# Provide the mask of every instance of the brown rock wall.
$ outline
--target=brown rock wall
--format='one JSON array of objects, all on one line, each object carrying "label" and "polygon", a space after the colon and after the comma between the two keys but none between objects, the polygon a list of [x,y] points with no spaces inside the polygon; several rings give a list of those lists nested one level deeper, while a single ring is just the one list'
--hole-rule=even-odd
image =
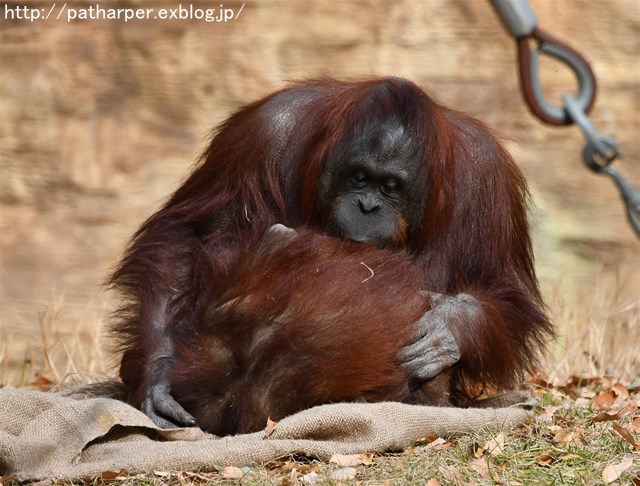
[{"label": "brown rock wall", "polygon": [[[618,196],[609,181],[588,172],[581,165],[582,138],[575,128],[549,128],[536,121],[527,111],[518,92],[514,46],[487,1],[473,0],[388,1],[382,0],[255,0],[246,2],[239,19],[225,23],[184,20],[97,21],[6,20],[5,7],[51,8],[52,2],[0,2],[0,305],[4,323],[33,322],[38,308],[49,300],[52,289],[64,291],[68,314],[83,314],[89,302],[102,301],[100,282],[121,253],[127,238],[176,186],[203,147],[208,131],[237,107],[282,86],[287,80],[325,75],[343,78],[391,74],[411,78],[447,105],[475,115],[510,139],[509,145],[529,179],[538,206],[534,214],[540,274],[548,288],[561,278],[570,283],[588,274],[594,260],[614,261],[622,253],[637,262],[637,246],[624,218]],[[581,50],[592,62],[601,87],[592,119],[602,131],[615,133],[627,155],[618,165],[636,185],[640,185],[640,7],[634,0],[572,1],[532,0],[542,27]],[[553,97],[573,87],[572,78],[562,67],[549,63],[542,75]],[[113,7],[140,5],[150,8],[175,8],[176,2],[161,1],[128,2],[113,0],[99,5]],[[219,2],[191,1],[195,7],[218,6]],[[224,7],[239,10],[240,2],[224,2]],[[88,7],[93,3],[77,1],[74,8]]]}]

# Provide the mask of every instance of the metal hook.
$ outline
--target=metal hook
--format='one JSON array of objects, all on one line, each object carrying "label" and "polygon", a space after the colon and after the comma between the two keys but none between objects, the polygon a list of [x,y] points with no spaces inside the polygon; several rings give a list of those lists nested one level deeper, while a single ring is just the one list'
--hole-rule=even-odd
[{"label": "metal hook", "polygon": [[570,52],[559,45],[544,42],[537,47],[531,54],[530,63],[532,88],[535,99],[542,110],[547,116],[567,124],[571,122],[562,106],[556,106],[549,102],[544,95],[539,76],[539,56],[545,54],[555,58],[562,62],[571,68],[577,79],[578,83],[578,92],[575,100],[584,112],[592,101],[595,91],[595,81],[590,69]]},{"label": "metal hook", "polygon": [[613,181],[618,188],[619,191],[625,205],[627,218],[637,237],[640,238],[640,191],[631,186],[621,173],[611,166],[602,166],[599,172],[608,175]]},{"label": "metal hook", "polygon": [[[532,113],[544,122],[553,125],[568,125],[574,123],[581,129],[587,141],[583,151],[583,161],[593,171],[610,177],[618,188],[624,202],[628,219],[636,234],[640,239],[640,191],[631,186],[621,173],[609,165],[623,152],[614,137],[599,134],[587,115],[595,101],[597,87],[594,74],[588,62],[575,50],[537,27],[537,19],[527,0],[490,0],[508,30],[517,41],[520,79],[523,95]],[[549,102],[544,96],[539,77],[539,59],[542,54],[553,57],[569,67],[576,77],[578,84],[577,95],[565,94],[562,98],[562,106],[557,106]],[[538,43],[535,49],[531,50],[530,39],[535,39]]]},{"label": "metal hook", "polygon": [[583,110],[578,100],[574,99],[571,95],[566,94],[562,97],[566,116],[582,130],[587,142],[583,150],[583,162],[594,172],[605,175],[611,178],[618,189],[624,203],[627,217],[636,235],[640,238],[640,191],[634,188],[619,171],[610,166],[611,162],[622,153],[621,149],[614,137],[601,135],[594,126],[589,118]]},{"label": "metal hook", "polygon": [[569,67],[576,77],[578,84],[578,92],[576,99],[582,111],[588,112],[595,101],[596,87],[595,77],[588,62],[577,52],[565,44],[540,29],[536,27],[530,37],[539,41],[539,45],[532,51],[530,50],[528,38],[518,38],[518,46],[520,66],[520,76],[525,99],[533,113],[544,122],[554,125],[566,125],[571,124],[573,120],[567,115],[563,107],[552,104],[545,98],[539,77],[539,55],[547,55],[555,58]]},{"label": "metal hook", "polygon": [[[599,172],[601,167],[608,165],[616,158],[621,155],[622,151],[617,142],[613,137],[601,135],[594,126],[589,118],[584,111],[581,103],[571,95],[565,94],[562,98],[564,113],[569,120],[580,128],[587,141],[584,154],[584,160],[588,167],[595,172]],[[602,161],[601,163],[596,160],[597,155]]]}]

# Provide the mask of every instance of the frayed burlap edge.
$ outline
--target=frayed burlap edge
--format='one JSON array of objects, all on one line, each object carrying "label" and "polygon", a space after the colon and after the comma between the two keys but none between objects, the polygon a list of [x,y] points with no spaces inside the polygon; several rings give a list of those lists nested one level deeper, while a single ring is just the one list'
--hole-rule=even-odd
[{"label": "frayed burlap edge", "polygon": [[19,389],[0,389],[0,474],[22,480],[75,479],[123,469],[133,473],[157,470],[180,471],[216,465],[232,465],[241,466],[264,462],[295,453],[327,460],[331,455],[403,449],[413,443],[416,438],[429,435],[451,437],[488,428],[514,427],[525,422],[529,412],[523,407],[484,409],[439,408],[386,402],[373,404],[349,403],[325,405],[306,410],[282,420],[269,436],[264,432],[219,438],[194,428],[165,430],[158,429],[144,414],[114,397],[122,397],[122,387],[118,383],[108,382],[59,393],[49,393]]}]

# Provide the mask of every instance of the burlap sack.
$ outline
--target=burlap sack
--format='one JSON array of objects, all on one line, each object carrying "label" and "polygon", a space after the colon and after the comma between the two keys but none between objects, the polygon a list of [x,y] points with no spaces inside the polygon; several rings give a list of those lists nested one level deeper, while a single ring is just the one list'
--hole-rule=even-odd
[{"label": "burlap sack", "polygon": [[54,478],[75,479],[123,469],[133,473],[157,470],[178,471],[216,465],[245,465],[264,462],[291,454],[301,454],[327,460],[334,453],[348,454],[401,449],[411,444],[419,437],[429,435],[448,437],[473,432],[479,429],[515,426],[526,421],[527,411],[522,408],[477,409],[440,408],[391,403],[365,404],[336,404],[320,406],[283,419],[269,436],[264,432],[222,438],[218,438],[196,429],[159,430],[144,414],[121,401],[112,398],[89,396],[85,393],[73,397],[60,394],[18,389],[0,389],[0,475],[11,475],[21,480],[44,480]]}]

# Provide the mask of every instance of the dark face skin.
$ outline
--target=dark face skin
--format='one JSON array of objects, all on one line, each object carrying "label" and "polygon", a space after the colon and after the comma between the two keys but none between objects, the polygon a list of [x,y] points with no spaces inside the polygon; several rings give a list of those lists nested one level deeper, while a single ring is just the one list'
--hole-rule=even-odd
[{"label": "dark face skin", "polygon": [[326,168],[321,178],[319,202],[324,214],[324,222],[336,236],[359,242],[371,242],[381,246],[399,247],[404,245],[408,231],[420,224],[424,204],[425,178],[420,162],[420,158],[404,128],[397,120],[389,120],[383,124],[372,128],[344,140],[328,160]]}]

